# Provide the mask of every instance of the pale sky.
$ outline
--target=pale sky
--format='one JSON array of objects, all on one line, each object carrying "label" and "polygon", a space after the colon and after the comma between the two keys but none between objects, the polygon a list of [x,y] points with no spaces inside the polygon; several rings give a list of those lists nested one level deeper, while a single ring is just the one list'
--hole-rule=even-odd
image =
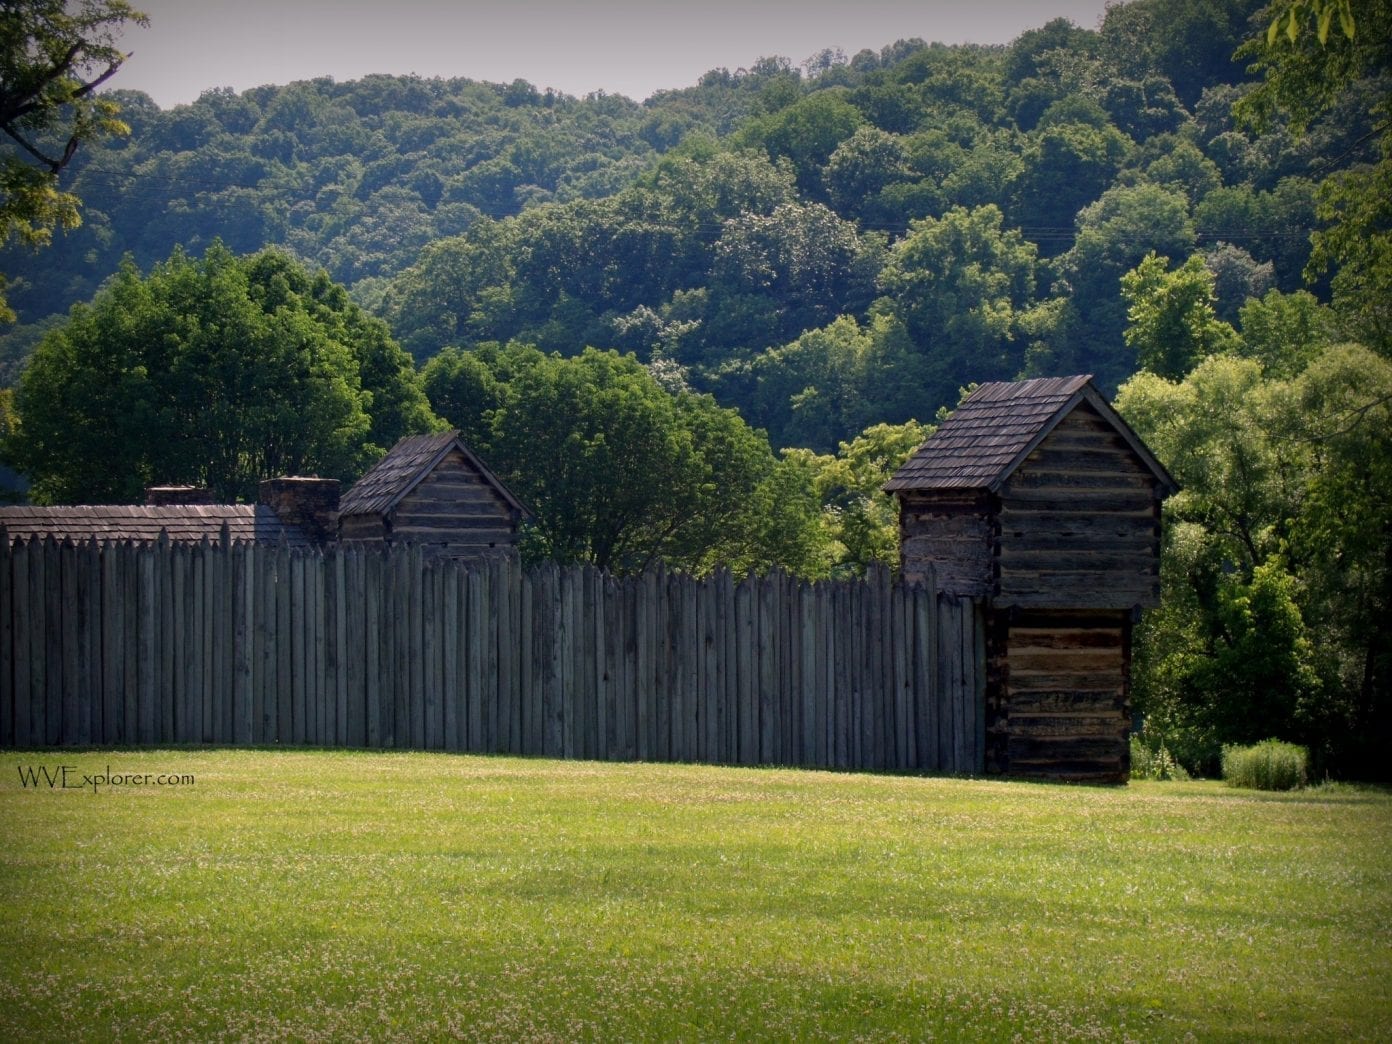
[{"label": "pale sky", "polygon": [[408,74],[506,82],[519,78],[578,97],[598,89],[640,100],[658,90],[691,86],[709,69],[749,67],[762,56],[782,55],[796,64],[823,49],[839,47],[849,56],[912,36],[947,43],[1003,43],[1058,16],[1087,28],[1097,28],[1107,0],[804,0],[575,0],[167,0],[134,0],[152,19],[149,29],[128,29],[120,45],[134,54],[108,86],[146,91],[164,108],[192,101],[205,89],[227,86],[237,90],[328,75],[342,82],[373,73]]}]

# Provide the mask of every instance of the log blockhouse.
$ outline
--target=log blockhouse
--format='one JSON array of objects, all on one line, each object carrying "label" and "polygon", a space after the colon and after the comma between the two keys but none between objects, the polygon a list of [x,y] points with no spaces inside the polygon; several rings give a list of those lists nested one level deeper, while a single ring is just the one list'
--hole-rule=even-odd
[{"label": "log blockhouse", "polygon": [[922,580],[932,567],[944,592],[979,600],[986,616],[985,771],[1012,776],[1123,783],[1129,775],[1131,629],[1141,609],[1159,604],[1160,504],[1178,485],[1086,376],[982,384],[885,485],[900,500],[901,568],[906,581]]},{"label": "log blockhouse", "polygon": [[349,490],[338,507],[338,538],[344,544],[373,545],[411,543],[442,557],[476,559],[515,554],[519,523],[529,511],[461,440],[457,431],[405,437]]}]

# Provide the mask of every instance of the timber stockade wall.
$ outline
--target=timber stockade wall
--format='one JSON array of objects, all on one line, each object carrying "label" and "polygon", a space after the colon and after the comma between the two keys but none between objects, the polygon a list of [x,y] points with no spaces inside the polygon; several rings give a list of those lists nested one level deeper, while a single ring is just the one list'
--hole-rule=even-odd
[{"label": "timber stockade wall", "polygon": [[219,744],[336,746],[962,774],[979,774],[985,766],[985,626],[979,603],[938,593],[933,580],[906,587],[879,569],[864,581],[808,583],[777,575],[738,580],[724,573],[702,581],[662,571],[619,580],[589,568],[522,568],[509,558],[467,566],[412,551],[300,550],[251,545],[12,542],[0,531],[0,746]]}]

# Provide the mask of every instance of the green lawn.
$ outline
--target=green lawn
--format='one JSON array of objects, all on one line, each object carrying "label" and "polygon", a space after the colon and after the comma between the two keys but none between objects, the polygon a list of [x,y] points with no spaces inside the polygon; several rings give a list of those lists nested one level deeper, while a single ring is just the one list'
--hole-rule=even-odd
[{"label": "green lawn", "polygon": [[[421,754],[173,750],[0,755],[0,1039],[419,1038],[573,1039],[694,1038],[1207,1039],[1392,1037],[1392,794],[1341,788],[1271,796],[1210,784],[1139,784],[1113,789],[686,766],[620,765]],[[65,766],[70,785],[98,772],[193,774],[193,785],[62,789],[22,787],[18,766]]]}]

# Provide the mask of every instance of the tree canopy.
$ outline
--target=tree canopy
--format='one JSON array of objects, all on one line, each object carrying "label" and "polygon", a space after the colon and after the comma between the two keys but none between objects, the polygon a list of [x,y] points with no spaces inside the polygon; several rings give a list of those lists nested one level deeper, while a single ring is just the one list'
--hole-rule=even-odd
[{"label": "tree canopy", "polygon": [[381,322],[367,316],[321,273],[313,276],[286,257],[268,251],[240,259],[218,244],[197,260],[178,252],[145,277],[129,262],[90,305],[76,307],[68,321],[44,338],[20,381],[15,399],[19,420],[5,447],[6,459],[32,479],[31,497],[40,502],[138,502],[148,483],[187,483],[207,487],[225,499],[253,499],[258,480],[276,475],[313,473],[352,480],[400,436],[437,426],[406,356],[390,338]]},{"label": "tree canopy", "polygon": [[[58,175],[68,166],[84,140],[127,133],[130,129],[117,118],[119,107],[95,91],[118,71],[126,57],[115,45],[123,24],[145,24],[147,18],[123,0],[82,0],[77,4],[56,0],[6,0],[0,7],[0,129],[8,140],[0,159],[0,248],[13,238],[27,247],[48,245],[56,228],[71,229],[80,225],[78,196],[59,188]],[[0,321],[14,319],[3,297],[4,280],[0,276]]]}]

